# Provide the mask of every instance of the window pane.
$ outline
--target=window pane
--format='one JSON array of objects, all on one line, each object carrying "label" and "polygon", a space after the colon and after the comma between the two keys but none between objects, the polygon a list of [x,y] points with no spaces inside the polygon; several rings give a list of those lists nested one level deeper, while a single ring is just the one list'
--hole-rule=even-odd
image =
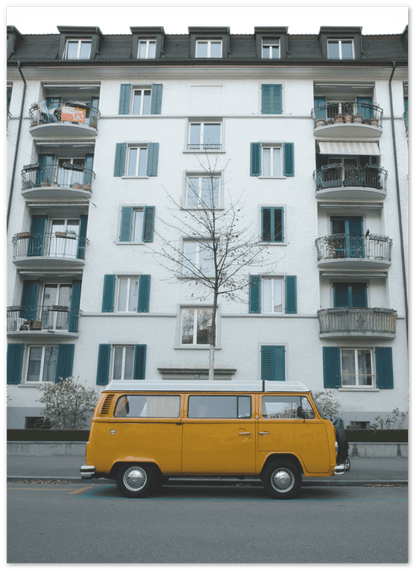
[{"label": "window pane", "polygon": [[143,222],[144,214],[143,210],[138,210],[134,211],[134,218],[133,225],[134,223],[132,241],[137,242],[141,242],[143,238]]},{"label": "window pane", "polygon": [[208,309],[198,309],[197,312],[197,344],[209,344],[210,340],[209,339],[210,332],[212,324],[212,310]]},{"label": "window pane", "polygon": [[343,350],[341,355],[342,373],[342,385],[355,385],[355,359],[354,350]]},{"label": "window pane", "polygon": [[211,53],[210,57],[213,58],[217,58],[221,57],[221,42],[211,42]]},{"label": "window pane", "polygon": [[156,41],[151,41],[149,42],[148,57],[150,59],[155,59],[156,51]]},{"label": "window pane", "polygon": [[358,370],[359,375],[358,382],[359,385],[370,386],[372,385],[371,366],[371,352],[368,350],[357,350]]},{"label": "window pane", "polygon": [[128,282],[128,278],[121,278],[120,277],[119,282],[118,304],[117,310],[120,311],[126,311],[127,293]]},{"label": "window pane", "polygon": [[32,347],[30,350],[27,381],[30,382],[36,382],[40,380],[39,378],[41,365],[42,349],[41,347]]},{"label": "window pane", "polygon": [[265,241],[271,241],[271,209],[268,208],[264,208],[262,212],[262,240]]},{"label": "window pane", "polygon": [[199,205],[199,183],[198,185],[200,179],[197,177],[188,177],[188,181],[187,202],[187,206],[191,208],[197,208]]},{"label": "window pane", "polygon": [[121,417],[138,418],[142,417],[165,418],[178,418],[180,411],[180,396],[156,395],[158,396],[151,395],[147,396],[141,395],[128,395],[120,398],[117,403],[114,415],[116,417]]},{"label": "window pane", "polygon": [[[64,307],[70,308],[72,287],[71,285],[61,285],[59,288],[59,292],[58,305]],[[56,330],[67,330],[69,322],[69,312],[61,311],[56,312]],[[48,313],[53,313],[52,311]]]},{"label": "window pane", "polygon": [[122,368],[123,348],[121,347],[116,347],[114,350],[114,358],[113,375],[113,379],[121,380],[122,378]]},{"label": "window pane", "polygon": [[279,59],[279,46],[272,46],[272,59]]},{"label": "window pane", "polygon": [[201,202],[202,207],[212,208],[218,205],[219,185],[219,177],[202,177]]},{"label": "window pane", "polygon": [[81,46],[80,59],[89,59],[90,57],[91,47],[91,43],[89,42],[81,42]]},{"label": "window pane", "polygon": [[139,59],[146,59],[147,43],[146,41],[140,41],[139,44]]},{"label": "window pane", "polygon": [[352,42],[342,42],[342,59],[353,59],[353,49]]},{"label": "window pane", "polygon": [[136,166],[138,153],[138,149],[136,148],[130,148],[129,151],[129,157],[128,172],[128,176],[135,176],[136,174]]},{"label": "window pane", "polygon": [[273,148],[273,176],[281,176],[281,149],[279,148]]},{"label": "window pane", "polygon": [[197,42],[196,47],[196,57],[207,57],[208,53],[208,43],[206,42]]},{"label": "window pane", "polygon": [[274,279],[276,280],[273,280],[274,286],[274,304],[273,311],[276,312],[281,313],[282,311],[282,280],[278,279]]},{"label": "window pane", "polygon": [[201,124],[197,123],[195,125],[195,123],[190,125],[190,148],[193,149],[199,149],[200,145]]},{"label": "window pane", "polygon": [[209,276],[213,276],[215,272],[214,261],[214,257],[212,248],[212,244],[204,243],[200,243],[200,256],[199,265],[200,269],[204,274]]},{"label": "window pane", "polygon": [[43,382],[54,382],[55,378],[58,347],[45,347],[44,354]]},{"label": "window pane", "polygon": [[274,209],[274,241],[277,242],[282,241],[282,211],[279,209]]},{"label": "window pane", "polygon": [[262,49],[262,58],[265,59],[270,59],[270,51],[269,46],[263,46]]},{"label": "window pane", "polygon": [[133,105],[133,109],[132,113],[136,115],[136,114],[140,114],[141,110],[142,91],[140,90],[138,91],[134,91]]},{"label": "window pane", "polygon": [[143,93],[143,110],[141,114],[146,115],[150,114],[151,108],[151,91],[149,90],[144,90]]},{"label": "window pane", "polygon": [[139,163],[138,176],[146,176],[147,168],[147,155],[148,151],[147,148],[141,148],[140,151]]},{"label": "window pane", "polygon": [[271,149],[269,148],[264,148],[263,151],[263,173],[262,171],[263,176],[271,176]]},{"label": "window pane", "polygon": [[134,348],[132,347],[126,347],[125,350],[125,357],[124,378],[126,380],[132,380],[133,378],[133,372],[134,352]]},{"label": "window pane", "polygon": [[194,315],[194,309],[182,309],[182,329],[181,344],[193,344]]},{"label": "window pane", "polygon": [[339,53],[339,43],[337,42],[328,42],[328,58],[331,59],[338,59],[340,58]]},{"label": "window pane", "polygon": [[263,282],[263,311],[269,314],[272,310],[272,280],[270,279],[264,279]]},{"label": "window pane", "polygon": [[78,42],[68,42],[67,47],[67,59],[77,59],[78,55]]},{"label": "window pane", "polygon": [[190,396],[188,400],[188,418],[237,418],[237,396]]},{"label": "window pane", "polygon": [[204,124],[204,148],[212,149],[216,149],[220,148],[220,144],[221,128],[220,124]]},{"label": "window pane", "polygon": [[184,242],[184,252],[183,269],[184,273],[189,274],[195,272],[196,260],[197,244],[194,242]]},{"label": "window pane", "polygon": [[262,398],[262,412],[263,418],[286,419],[293,419],[298,418],[297,414],[297,410],[301,403],[299,396],[270,396]]},{"label": "window pane", "polygon": [[137,312],[138,302],[139,280],[136,278],[131,278],[130,283],[130,288],[129,305],[128,310],[134,312],[132,311]]},{"label": "window pane", "polygon": [[251,416],[251,397],[245,396],[239,396],[238,399],[238,418],[250,418]]}]

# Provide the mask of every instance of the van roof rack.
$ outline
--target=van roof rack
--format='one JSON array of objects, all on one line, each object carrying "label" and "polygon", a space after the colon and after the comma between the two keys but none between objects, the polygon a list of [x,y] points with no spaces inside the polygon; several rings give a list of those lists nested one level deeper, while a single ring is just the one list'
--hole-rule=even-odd
[{"label": "van roof rack", "polygon": [[197,392],[302,392],[311,392],[308,388],[301,383],[290,383],[282,381],[248,380],[244,381],[240,381],[176,380],[154,380],[124,381],[113,381],[103,389],[103,392],[124,391],[167,391],[178,392],[182,391]]}]

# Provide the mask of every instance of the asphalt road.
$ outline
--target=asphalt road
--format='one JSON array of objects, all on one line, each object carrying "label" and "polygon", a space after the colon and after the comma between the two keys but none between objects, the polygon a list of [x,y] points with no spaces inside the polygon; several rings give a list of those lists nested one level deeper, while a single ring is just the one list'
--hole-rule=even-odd
[{"label": "asphalt road", "polygon": [[154,497],[138,500],[121,497],[114,485],[80,484],[30,484],[8,483],[8,563],[263,563],[408,563],[408,487],[363,487],[303,488],[297,500],[269,500],[262,489],[241,487],[209,488],[204,487],[188,488],[166,486]]}]

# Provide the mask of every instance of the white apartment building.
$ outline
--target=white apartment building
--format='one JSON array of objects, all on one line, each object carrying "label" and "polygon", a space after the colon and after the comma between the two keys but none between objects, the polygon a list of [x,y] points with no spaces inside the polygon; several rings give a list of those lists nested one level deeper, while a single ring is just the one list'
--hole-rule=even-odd
[{"label": "white apartment building", "polygon": [[341,404],[343,419],[364,428],[378,415],[408,409],[407,303],[408,181],[407,76],[407,29],[400,35],[364,36],[359,27],[321,27],[319,34],[291,35],[285,27],[255,28],[253,35],[232,35],[229,28],[190,28],[187,35],[169,35],[161,28],[132,27],[127,35],[104,35],[96,27],[59,27],[56,35],[23,35],[13,26],[8,27],[7,283],[8,427],[29,429],[42,414],[38,386],[71,375],[88,385],[102,387],[113,379],[207,379],[210,300],[203,297],[195,282],[159,263],[156,253],[160,234],[203,262],[201,243],[188,244],[171,221],[172,199],[182,207],[174,212],[179,218],[202,207],[188,189],[204,193],[208,163],[215,180],[219,212],[242,195],[241,223],[254,229],[273,263],[272,268],[250,267],[250,287],[236,300],[219,299],[215,379],[300,381],[314,391],[333,389]]}]

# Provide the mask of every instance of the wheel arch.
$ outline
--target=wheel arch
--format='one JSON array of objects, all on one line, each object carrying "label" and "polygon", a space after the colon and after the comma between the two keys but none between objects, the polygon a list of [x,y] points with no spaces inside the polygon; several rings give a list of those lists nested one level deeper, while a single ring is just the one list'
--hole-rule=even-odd
[{"label": "wheel arch", "polygon": [[267,457],[263,465],[261,472],[261,477],[263,475],[264,471],[269,464],[275,461],[284,460],[290,461],[298,468],[300,473],[304,475],[304,472],[302,464],[297,456],[293,454],[287,453],[277,454],[279,453],[273,453]]},{"label": "wheel arch", "polygon": [[120,468],[124,467],[137,465],[146,466],[150,466],[154,468],[158,476],[163,474],[162,473],[158,465],[154,462],[136,460],[138,461],[130,460],[128,461],[118,461],[114,463],[110,471],[109,476],[110,479],[115,479],[116,475]]}]

